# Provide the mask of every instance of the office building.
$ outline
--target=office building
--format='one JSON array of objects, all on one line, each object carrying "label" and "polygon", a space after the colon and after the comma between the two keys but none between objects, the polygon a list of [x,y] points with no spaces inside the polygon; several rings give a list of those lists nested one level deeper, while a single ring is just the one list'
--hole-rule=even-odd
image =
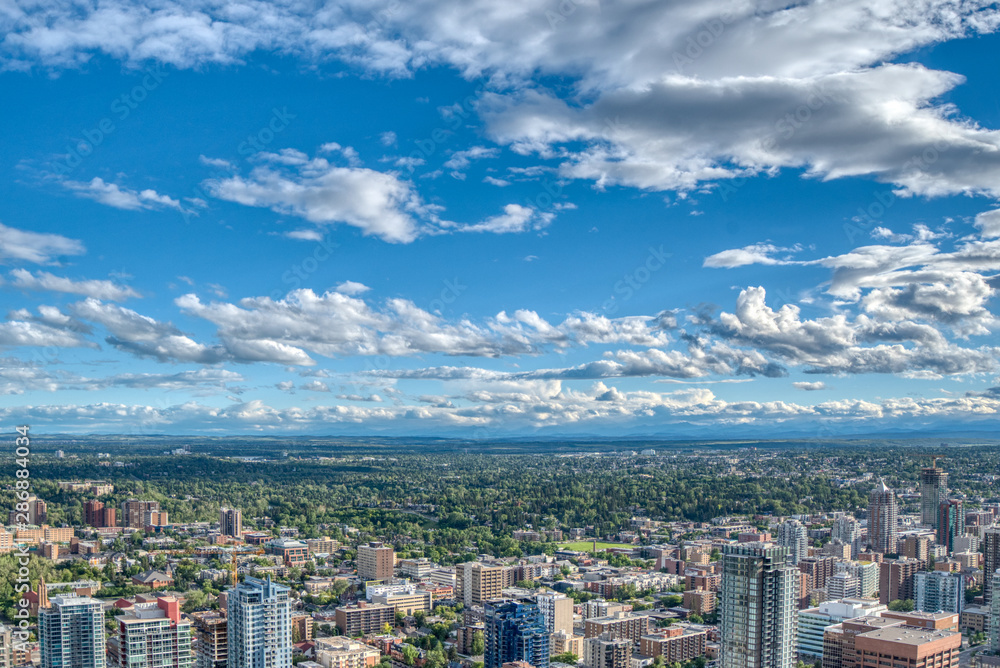
[{"label": "office building", "polygon": [[914,559],[901,558],[883,561],[880,565],[879,589],[880,603],[887,604],[896,600],[913,600],[915,595],[915,575],[921,568],[921,563]]},{"label": "office building", "polygon": [[220,508],[220,533],[224,536],[228,536],[236,538],[242,538],[243,532],[242,511],[238,509],[224,508]]},{"label": "office building", "polygon": [[216,611],[194,612],[190,616],[194,622],[196,655],[195,660],[195,668],[227,668],[228,656],[227,620],[224,614]]},{"label": "office building", "polygon": [[337,551],[341,546],[340,542],[329,537],[325,537],[313,539],[308,539],[305,541],[310,555],[319,554],[331,554]]},{"label": "office building", "polygon": [[572,634],[573,630],[573,600],[563,594],[549,592],[536,595],[535,600],[541,610],[549,634],[563,631]]},{"label": "office building", "polygon": [[674,625],[665,629],[645,635],[640,640],[640,654],[654,658],[661,657],[666,665],[670,665],[676,662],[683,663],[701,656],[705,656],[707,644],[707,631],[703,628],[697,628],[680,625]]},{"label": "office building", "polygon": [[924,568],[929,563],[933,539],[930,535],[917,534],[905,536],[900,542],[899,554],[903,557],[919,560]]},{"label": "office building", "polygon": [[937,543],[946,547],[948,553],[955,552],[955,539],[965,534],[965,514],[963,501],[956,499],[948,499],[940,503],[937,527]]},{"label": "office building", "polygon": [[827,581],[834,574],[835,570],[836,559],[829,557],[808,557],[800,559],[798,567],[801,572],[808,574],[811,584],[814,589],[818,589],[825,588]]},{"label": "office building", "polygon": [[624,639],[615,639],[608,635],[603,635],[598,637],[586,638],[583,643],[584,647],[583,663],[586,668],[629,668],[631,659],[632,643]]},{"label": "office building", "polygon": [[[988,606],[989,610],[989,616],[988,627],[990,651],[995,654],[1000,653],[1000,594],[991,599]],[[991,583],[991,587],[996,591],[1000,591],[1000,573],[995,572],[986,576]]]},{"label": "office building", "polygon": [[285,566],[290,567],[303,567],[309,560],[307,544],[301,541],[289,538],[280,538],[265,544],[265,551],[269,554],[280,557]]},{"label": "office building", "polygon": [[395,608],[390,605],[362,601],[353,606],[343,606],[335,608],[335,623],[341,630],[342,634],[351,637],[374,633],[381,633],[385,624],[394,624],[395,618]]},{"label": "office building", "polygon": [[344,636],[328,637],[315,640],[315,662],[326,668],[372,668],[380,662],[381,652],[373,647]]},{"label": "office building", "polygon": [[835,573],[845,572],[857,579],[858,583],[858,591],[857,596],[861,598],[869,598],[874,596],[878,592],[879,578],[879,564],[874,562],[860,561],[841,561],[834,564]]},{"label": "office building", "polygon": [[816,607],[798,611],[797,642],[797,653],[804,662],[810,663],[823,657],[824,633],[827,627],[853,618],[870,615],[875,616],[887,610],[886,606],[881,604],[875,599],[853,598],[849,599],[825,601]]},{"label": "office building", "polygon": [[777,536],[778,545],[789,548],[789,563],[797,565],[801,559],[807,557],[809,544],[808,531],[804,525],[797,520],[792,519],[784,522],[778,527]]},{"label": "office building", "polygon": [[120,668],[191,668],[195,660],[192,648],[191,623],[181,619],[180,601],[173,597],[163,597],[154,602],[136,603],[126,614],[116,617],[117,634],[109,643],[109,657],[113,659],[109,663]]},{"label": "office building", "polygon": [[289,605],[289,587],[251,577],[247,577],[244,582],[227,592],[227,620],[228,660],[230,668],[291,668],[292,644]]},{"label": "office building", "polygon": [[938,525],[940,504],[947,499],[947,486],[948,474],[941,468],[934,466],[921,469],[920,479],[921,509],[921,522],[936,529]]},{"label": "office building", "polygon": [[984,577],[983,588],[984,604],[989,605],[992,599],[993,586],[995,582],[992,576],[1000,567],[1000,527],[991,527],[986,529],[983,535],[984,549],[983,567]]},{"label": "office building", "polygon": [[358,576],[362,581],[389,580],[393,577],[395,564],[393,548],[376,542],[358,546],[356,559]]},{"label": "office building", "polygon": [[963,631],[968,631],[972,633],[980,632],[987,633],[989,630],[989,625],[990,609],[984,606],[976,605],[965,605],[960,615],[959,629]]},{"label": "office building", "polygon": [[939,668],[958,668],[961,643],[961,634],[952,631],[930,630],[901,625],[877,629],[858,635],[854,642],[858,666],[921,666]]},{"label": "office building", "polygon": [[837,518],[834,522],[831,529],[831,539],[851,546],[851,558],[855,560],[860,552],[861,544],[861,525],[856,518],[849,516],[843,516]]},{"label": "office building", "polygon": [[794,659],[797,630],[797,606],[800,572],[788,562],[788,548],[762,543],[746,543],[725,546],[722,557],[722,583],[720,597],[721,637],[720,668],[792,668],[795,664]]},{"label": "office building", "polygon": [[84,523],[89,526],[97,528],[116,527],[116,509],[112,507],[106,507],[104,503],[98,500],[90,500],[84,503]]},{"label": "office building", "polygon": [[70,595],[51,596],[48,608],[40,608],[38,612],[38,635],[40,646],[41,668],[106,668],[104,611],[101,602],[93,598]]},{"label": "office building", "polygon": [[147,514],[151,512],[157,512],[160,510],[158,501],[149,501],[134,499],[130,499],[122,502],[122,516],[121,518],[122,526],[129,528],[144,529],[146,525],[145,522]]},{"label": "office building", "polygon": [[875,552],[886,554],[896,553],[897,545],[897,535],[898,509],[896,497],[893,491],[886,486],[881,480],[874,490],[869,494],[868,542],[870,547]]},{"label": "office building", "polygon": [[855,598],[860,596],[860,588],[858,578],[844,571],[834,574],[827,582],[826,587],[828,600],[838,600],[846,598]]},{"label": "office building", "polygon": [[477,605],[482,605],[487,601],[501,598],[503,589],[511,583],[512,577],[509,573],[509,569],[502,566],[491,566],[478,562],[468,562],[456,564],[456,599],[462,601],[466,606]]},{"label": "office building", "polygon": [[400,612],[405,615],[413,615],[416,611],[430,612],[432,608],[432,596],[430,592],[418,588],[414,585],[407,585],[400,589],[387,591],[371,595],[371,601],[376,604],[381,604],[393,607],[395,611]]},{"label": "office building", "polygon": [[536,668],[549,668],[549,636],[541,610],[537,604],[525,603],[502,601],[489,601],[484,604],[485,643],[484,668],[500,668],[505,663],[516,661],[524,661]]},{"label": "office building", "polygon": [[823,668],[909,667],[936,668],[957,668],[961,635],[953,631],[933,626],[913,626],[909,621],[922,621],[883,616],[867,616],[848,620],[827,628],[824,637]]},{"label": "office building", "polygon": [[960,614],[964,607],[964,583],[965,579],[961,574],[938,571],[930,572],[922,572],[915,573],[915,589],[914,602],[916,611],[937,612],[942,611]]}]

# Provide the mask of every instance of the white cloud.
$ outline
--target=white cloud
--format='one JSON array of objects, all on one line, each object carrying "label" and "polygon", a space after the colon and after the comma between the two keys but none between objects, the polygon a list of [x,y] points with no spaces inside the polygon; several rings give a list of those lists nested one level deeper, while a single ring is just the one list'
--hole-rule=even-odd
[{"label": "white cloud", "polygon": [[300,389],[315,392],[329,392],[330,390],[326,383],[321,381],[315,380],[300,385]]},{"label": "white cloud", "polygon": [[948,341],[934,327],[909,321],[881,322],[861,314],[852,321],[843,315],[807,320],[801,318],[798,306],[787,304],[776,311],[765,304],[765,289],[758,287],[742,290],[734,313],[722,312],[714,329],[715,333],[736,343],[769,352],[790,364],[807,367],[807,371],[827,373],[882,373],[903,374],[917,371],[937,376],[994,372],[1000,365],[1000,348],[962,348]]},{"label": "white cloud", "polygon": [[[734,268],[754,264],[769,265],[792,264],[791,255],[802,250],[800,246],[788,247],[780,247],[767,243],[758,243],[738,249],[730,249],[711,255],[704,260],[703,266],[713,268]],[[774,258],[779,254],[783,254],[781,258]]]},{"label": "white cloud", "polygon": [[480,232],[501,234],[506,233],[520,233],[531,230],[541,229],[549,225],[556,215],[550,212],[541,212],[534,208],[511,203],[504,207],[504,213],[499,215],[488,218],[477,224],[468,225],[457,227],[458,231],[467,232]]},{"label": "white cloud", "polygon": [[464,170],[475,160],[494,158],[499,156],[499,149],[480,146],[474,146],[468,149],[453,152],[451,156],[443,165],[446,168],[452,170]]},{"label": "white cloud", "polygon": [[81,255],[86,252],[82,242],[57,234],[41,233],[22,230],[6,226],[0,223],[0,262],[8,264],[12,261],[30,262],[37,264],[55,264],[60,256],[67,255]]},{"label": "white cloud", "polygon": [[211,347],[198,343],[169,323],[164,323],[121,306],[108,304],[96,299],[88,298],[71,306],[72,312],[80,319],[95,323],[107,329],[110,335],[105,339],[107,343],[120,350],[142,357],[151,357],[163,361],[175,361],[213,364],[228,359],[225,351],[218,347]]},{"label": "white cloud", "polygon": [[980,229],[981,233],[984,238],[996,238],[1000,237],[1000,209],[994,209],[978,214],[975,218],[975,225]]},{"label": "white cloud", "polygon": [[96,176],[88,183],[69,180],[61,181],[61,185],[81,197],[88,198],[111,207],[126,210],[150,210],[162,208],[171,208],[179,211],[183,210],[179,201],[150,189],[139,191],[128,189],[113,183],[108,183]]},{"label": "white cloud", "polygon": [[321,231],[313,229],[302,229],[298,230],[295,230],[285,233],[286,237],[296,240],[307,241],[322,241],[323,235]]},{"label": "white cloud", "polygon": [[[515,149],[558,159],[563,176],[654,190],[675,189],[788,167],[826,178],[865,175],[896,184],[910,194],[997,193],[1000,135],[961,118],[941,97],[963,82],[962,76],[894,62],[898,56],[929,45],[996,30],[1000,13],[994,4],[978,1],[959,3],[936,0],[845,0],[836,3],[808,0],[792,4],[759,4],[712,0],[698,3],[576,0],[567,12],[547,0],[472,0],[459,8],[434,0],[368,2],[363,9],[333,5],[318,13],[297,5],[249,0],[238,5],[170,0],[148,7],[107,0],[72,9],[53,4],[19,8],[0,16],[2,62],[6,68],[74,67],[101,53],[137,67],[152,60],[184,68],[239,61],[257,50],[277,51],[315,63],[333,57],[370,72],[406,76],[421,67],[452,66],[469,78],[484,76],[500,94],[485,111],[488,136]],[[532,81],[557,80],[570,105]]]},{"label": "white cloud", "polygon": [[259,400],[218,406],[192,401],[164,406],[110,403],[8,406],[0,409],[0,419],[25,421],[46,429],[73,432],[120,431],[123,424],[142,424],[160,431],[207,432],[322,433],[328,431],[411,433],[433,430],[439,433],[468,434],[486,428],[492,433],[533,433],[539,430],[592,433],[596,428],[621,435],[637,428],[662,433],[663,427],[731,429],[756,429],[811,431],[818,434],[830,428],[868,430],[896,426],[910,428],[943,423],[965,426],[993,424],[1000,410],[1000,399],[988,394],[960,397],[888,398],[875,401],[853,400],[832,400],[811,405],[780,401],[725,401],[706,388],[693,388],[672,392],[627,391],[599,382],[586,389],[573,390],[556,383],[524,384],[499,391],[470,391],[468,396],[422,396],[413,404],[390,405],[361,397],[362,406],[349,404],[275,408]]},{"label": "white cloud", "polygon": [[793,382],[792,385],[797,389],[808,391],[818,391],[826,389],[825,383],[821,381],[815,382]]},{"label": "white cloud", "polygon": [[357,228],[365,235],[375,236],[390,242],[405,243],[413,241],[419,233],[421,218],[427,218],[431,211],[420,199],[410,183],[399,179],[395,174],[380,172],[362,167],[334,165],[323,158],[309,159],[285,151],[278,153],[263,153],[254,157],[261,163],[246,177],[239,175],[206,181],[205,186],[214,197],[248,206],[268,208],[280,213],[295,215],[317,224],[344,224]]},{"label": "white cloud", "polygon": [[409,356],[424,353],[491,357],[538,354],[548,347],[560,349],[576,345],[624,343],[639,346],[667,345],[670,339],[666,332],[677,324],[673,314],[665,313],[655,317],[633,317],[613,319],[587,313],[572,315],[559,324],[551,324],[532,311],[503,312],[478,324],[468,320],[448,321],[403,299],[389,299],[380,307],[339,290],[318,294],[306,289],[292,291],[281,301],[265,297],[246,298],[235,304],[220,302],[204,303],[194,294],[178,297],[176,303],[185,312],[212,322],[218,327],[218,336],[230,356],[241,361],[269,361],[298,365],[313,365],[309,352],[328,357],[355,355]]},{"label": "white cloud", "polygon": [[359,282],[349,280],[339,283],[336,287],[336,292],[347,295],[353,296],[370,291],[371,288]]},{"label": "white cloud", "polygon": [[63,277],[59,277],[47,272],[42,271],[34,273],[23,269],[16,269],[10,272],[12,279],[10,285],[19,289],[58,292],[77,294],[104,300],[115,301],[123,301],[129,298],[136,298],[142,296],[130,287],[120,285],[108,280],[88,280],[76,281]]}]

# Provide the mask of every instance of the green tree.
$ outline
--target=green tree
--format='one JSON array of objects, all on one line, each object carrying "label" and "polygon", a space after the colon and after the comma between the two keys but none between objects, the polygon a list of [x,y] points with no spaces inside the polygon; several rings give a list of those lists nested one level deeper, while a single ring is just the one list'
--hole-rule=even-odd
[{"label": "green tree", "polygon": [[910,599],[904,599],[902,600],[898,599],[888,603],[888,610],[896,612],[910,612],[914,611],[915,607],[914,601]]},{"label": "green tree", "polygon": [[402,648],[402,652],[405,664],[412,667],[419,656],[419,652],[416,647],[409,644],[404,644]]},{"label": "green tree", "polygon": [[481,631],[474,631],[471,646],[471,654],[474,656],[482,656],[485,650],[485,642],[484,633]]}]

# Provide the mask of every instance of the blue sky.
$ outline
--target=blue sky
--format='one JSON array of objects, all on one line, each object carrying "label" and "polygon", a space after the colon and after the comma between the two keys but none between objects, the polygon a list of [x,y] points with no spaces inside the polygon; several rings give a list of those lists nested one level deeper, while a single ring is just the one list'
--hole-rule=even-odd
[{"label": "blue sky", "polygon": [[0,410],[7,421],[51,432],[430,434],[488,437],[539,434],[836,434],[904,428],[993,428],[1000,403],[994,298],[1000,266],[1000,101],[995,67],[1000,12],[988,4],[865,2],[737,3],[470,2],[457,6],[422,2],[311,4],[165,2],[152,9],[116,2],[15,5],[1,11],[0,263],[6,319],[0,323]]}]

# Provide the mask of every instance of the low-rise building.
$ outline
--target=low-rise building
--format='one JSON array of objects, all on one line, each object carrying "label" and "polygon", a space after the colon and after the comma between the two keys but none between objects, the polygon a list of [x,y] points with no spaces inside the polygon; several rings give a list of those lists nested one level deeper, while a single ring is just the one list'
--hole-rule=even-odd
[{"label": "low-rise building", "polygon": [[704,628],[680,625],[675,625],[658,632],[642,636],[640,640],[640,653],[645,656],[654,657],[661,657],[667,665],[677,662],[683,663],[706,654],[707,632]]},{"label": "low-rise building", "polygon": [[355,636],[381,632],[385,624],[394,624],[395,618],[395,609],[390,605],[370,603],[362,601],[353,606],[344,606],[335,608],[335,622],[343,634],[347,636]]},{"label": "low-rise building", "polygon": [[625,638],[636,644],[640,643],[640,638],[649,633],[649,617],[618,611],[613,616],[591,619],[586,619],[584,638],[592,638],[607,634],[613,639]]},{"label": "low-rise building", "polygon": [[320,638],[315,641],[315,662],[326,668],[372,668],[379,663],[381,656],[380,651],[366,644],[355,641],[348,637],[338,636],[327,638]]}]

